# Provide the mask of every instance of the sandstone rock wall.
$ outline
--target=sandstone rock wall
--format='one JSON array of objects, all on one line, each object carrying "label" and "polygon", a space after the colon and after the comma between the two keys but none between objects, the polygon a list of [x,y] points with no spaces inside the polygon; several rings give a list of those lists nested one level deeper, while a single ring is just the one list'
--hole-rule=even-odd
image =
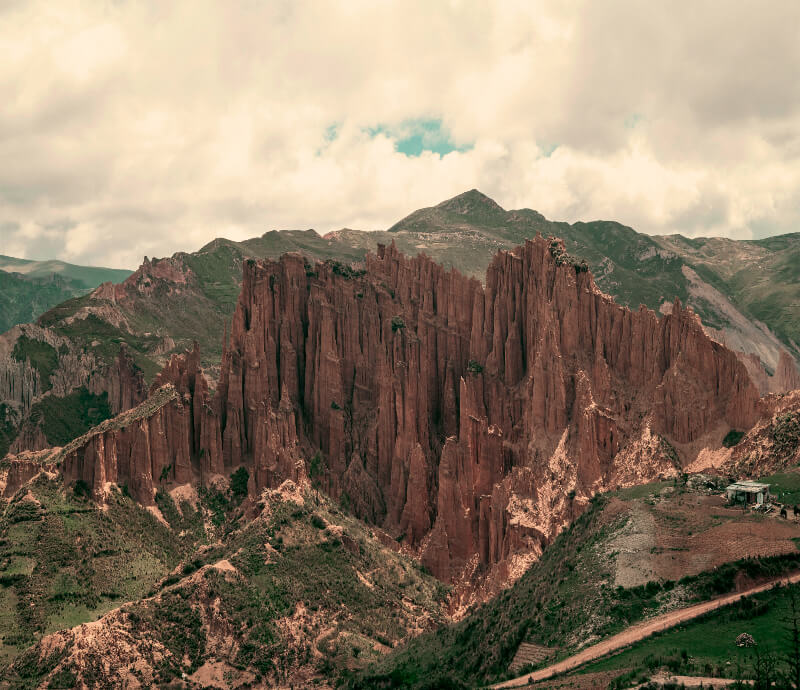
[{"label": "sandstone rock wall", "polygon": [[[757,416],[758,393],[736,355],[706,337],[696,316],[676,302],[671,314],[659,319],[653,311],[623,309],[597,289],[589,272],[568,260],[560,243],[538,237],[512,252],[499,252],[487,271],[486,287],[423,257],[405,258],[392,245],[368,256],[364,273],[334,263],[310,265],[299,255],[286,255],[278,262],[246,262],[242,290],[225,353],[217,396],[224,467],[232,467],[260,454],[258,431],[265,406],[295,408],[303,437],[323,454],[326,470],[320,480],[333,497],[345,494],[355,509],[420,549],[426,563],[441,577],[458,577],[469,570],[507,567],[514,552],[537,549],[558,530],[577,502],[636,473],[634,447],[644,436],[663,435],[665,443],[641,443],[650,455],[638,458],[650,476],[676,471],[669,443],[688,448],[731,427],[749,428]],[[529,515],[511,514],[509,504],[528,511]]]},{"label": "sandstone rock wall", "polygon": [[333,496],[347,502],[356,514],[385,528],[416,551],[437,576],[459,582],[503,583],[514,577],[598,490],[675,474],[704,445],[717,446],[729,428],[749,429],[758,415],[759,395],[738,357],[705,335],[696,316],[676,302],[669,316],[621,308],[596,288],[590,273],[570,259],[559,242],[538,237],[512,252],[499,252],[488,269],[485,287],[420,255],[410,260],[391,246],[367,257],[365,271],[332,262],[311,264],[293,253],[275,261],[245,263],[242,291],[223,353],[219,386],[212,397],[200,368],[198,349],[173,358],[155,382],[150,398],[175,393],[161,405],[146,404],[70,449],[64,463],[67,480],[85,479],[99,495],[106,481],[125,482],[140,501],[150,504],[163,468],[174,481],[205,480],[243,466],[250,468],[252,494],[306,472],[301,459],[320,453],[309,473]]}]

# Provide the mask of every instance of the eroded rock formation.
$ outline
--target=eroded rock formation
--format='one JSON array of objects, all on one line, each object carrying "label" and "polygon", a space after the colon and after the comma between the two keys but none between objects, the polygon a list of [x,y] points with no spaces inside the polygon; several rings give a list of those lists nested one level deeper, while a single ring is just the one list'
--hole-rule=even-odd
[{"label": "eroded rock formation", "polygon": [[761,394],[765,395],[771,393],[786,393],[800,388],[800,372],[794,359],[787,351],[781,350],[778,361],[778,365],[773,375],[769,376],[757,354],[737,352],[737,354],[747,370],[751,378]]},{"label": "eroded rock formation", "polygon": [[252,493],[303,473],[301,458],[320,453],[309,473],[325,490],[411,546],[438,577],[458,581],[481,573],[500,583],[517,574],[520,562],[534,554],[599,490],[676,473],[705,445],[717,446],[729,428],[747,429],[757,420],[759,395],[737,355],[707,338],[696,316],[678,303],[663,319],[650,310],[629,311],[599,291],[585,265],[572,262],[559,242],[538,237],[511,252],[499,252],[488,269],[485,286],[420,256],[409,259],[390,245],[367,257],[365,271],[332,262],[311,264],[291,253],[277,261],[245,262],[243,288],[223,354],[219,386],[212,398],[199,366],[198,350],[174,358],[155,382],[158,391],[172,390],[168,402],[120,427],[95,435],[64,461],[68,478],[83,478],[98,492],[106,481],[125,481],[138,499],[147,504],[162,470],[178,482],[228,473],[240,464],[250,468]]}]

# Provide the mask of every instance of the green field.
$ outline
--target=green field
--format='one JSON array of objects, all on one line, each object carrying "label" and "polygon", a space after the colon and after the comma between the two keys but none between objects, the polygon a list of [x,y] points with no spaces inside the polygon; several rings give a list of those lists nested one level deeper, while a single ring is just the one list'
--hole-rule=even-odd
[{"label": "green field", "polygon": [[708,614],[694,621],[648,638],[617,654],[584,667],[580,673],[587,673],[617,669],[633,670],[637,673],[648,673],[664,667],[673,673],[734,678],[738,672],[745,678],[753,677],[755,657],[755,649],[736,646],[735,640],[742,632],[752,635],[761,654],[771,653],[781,658],[790,652],[791,643],[787,619],[791,617],[791,594],[794,593],[800,614],[800,585],[793,585],[764,592]]},{"label": "green field", "polygon": [[759,478],[759,481],[770,484],[770,494],[779,502],[789,505],[795,505],[800,504],[800,471],[788,471]]}]

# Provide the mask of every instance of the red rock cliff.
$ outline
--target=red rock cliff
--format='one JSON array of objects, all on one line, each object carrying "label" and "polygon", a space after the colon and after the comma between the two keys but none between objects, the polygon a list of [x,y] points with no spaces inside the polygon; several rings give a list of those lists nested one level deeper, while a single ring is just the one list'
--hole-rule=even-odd
[{"label": "red rock cliff", "polygon": [[287,255],[277,262],[248,262],[216,396],[224,468],[255,461],[264,455],[261,429],[266,411],[295,409],[302,437],[323,455],[325,471],[319,479],[332,496],[346,495],[354,509],[417,547],[432,570],[443,579],[494,567],[504,578],[516,554],[535,552],[593,492],[636,478],[641,481],[675,470],[673,444],[686,455],[700,442],[719,445],[720,428],[749,428],[756,418],[758,394],[737,356],[706,337],[696,316],[677,302],[671,314],[659,319],[653,311],[623,309],[596,288],[590,273],[567,257],[560,242],[537,238],[511,252],[500,252],[488,268],[486,286],[437,265],[422,255],[409,260],[391,246],[367,257],[365,272],[333,263],[310,265],[299,255]]},{"label": "red rock cliff", "polygon": [[150,400],[66,451],[65,470],[68,479],[84,478],[99,495],[106,481],[126,482],[139,501],[152,504],[154,487],[163,470],[174,481],[205,480],[243,465],[250,468],[252,493],[304,473],[301,457],[321,453],[311,474],[328,492],[347,501],[355,513],[387,529],[419,552],[424,562],[441,578],[466,581],[481,573],[497,584],[516,576],[596,491],[673,474],[705,445],[718,446],[729,428],[748,429],[757,417],[758,394],[738,357],[706,336],[694,314],[677,304],[663,319],[643,308],[634,312],[619,306],[596,288],[590,273],[567,257],[560,242],[537,238],[511,252],[500,252],[489,266],[485,287],[422,256],[410,259],[388,246],[367,257],[365,271],[332,262],[312,265],[294,253],[272,262],[246,261],[242,291],[224,350],[219,385],[213,398],[200,368],[198,349],[173,359],[156,380]]}]

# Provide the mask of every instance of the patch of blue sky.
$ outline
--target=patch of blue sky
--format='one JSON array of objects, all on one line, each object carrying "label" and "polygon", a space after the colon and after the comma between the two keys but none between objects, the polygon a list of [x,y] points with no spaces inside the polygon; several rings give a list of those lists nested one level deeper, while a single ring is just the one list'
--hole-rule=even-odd
[{"label": "patch of blue sky", "polygon": [[323,134],[325,143],[329,143],[333,141],[338,137],[340,124],[338,123],[332,123],[325,129],[324,136]]},{"label": "patch of blue sky", "polygon": [[408,119],[395,126],[380,124],[374,127],[370,127],[365,130],[372,138],[382,134],[394,141],[395,148],[398,152],[410,157],[418,157],[425,152],[431,152],[443,156],[453,152],[464,152],[473,149],[474,143],[462,144],[456,143],[448,129],[444,127],[441,119]]},{"label": "patch of blue sky", "polygon": [[552,155],[559,146],[557,143],[553,143],[537,142],[540,150],[543,157],[548,158]]},{"label": "patch of blue sky", "polygon": [[642,114],[638,113],[633,113],[627,117],[624,122],[624,127],[627,129],[632,129],[636,128],[639,123],[642,122],[643,118]]}]

